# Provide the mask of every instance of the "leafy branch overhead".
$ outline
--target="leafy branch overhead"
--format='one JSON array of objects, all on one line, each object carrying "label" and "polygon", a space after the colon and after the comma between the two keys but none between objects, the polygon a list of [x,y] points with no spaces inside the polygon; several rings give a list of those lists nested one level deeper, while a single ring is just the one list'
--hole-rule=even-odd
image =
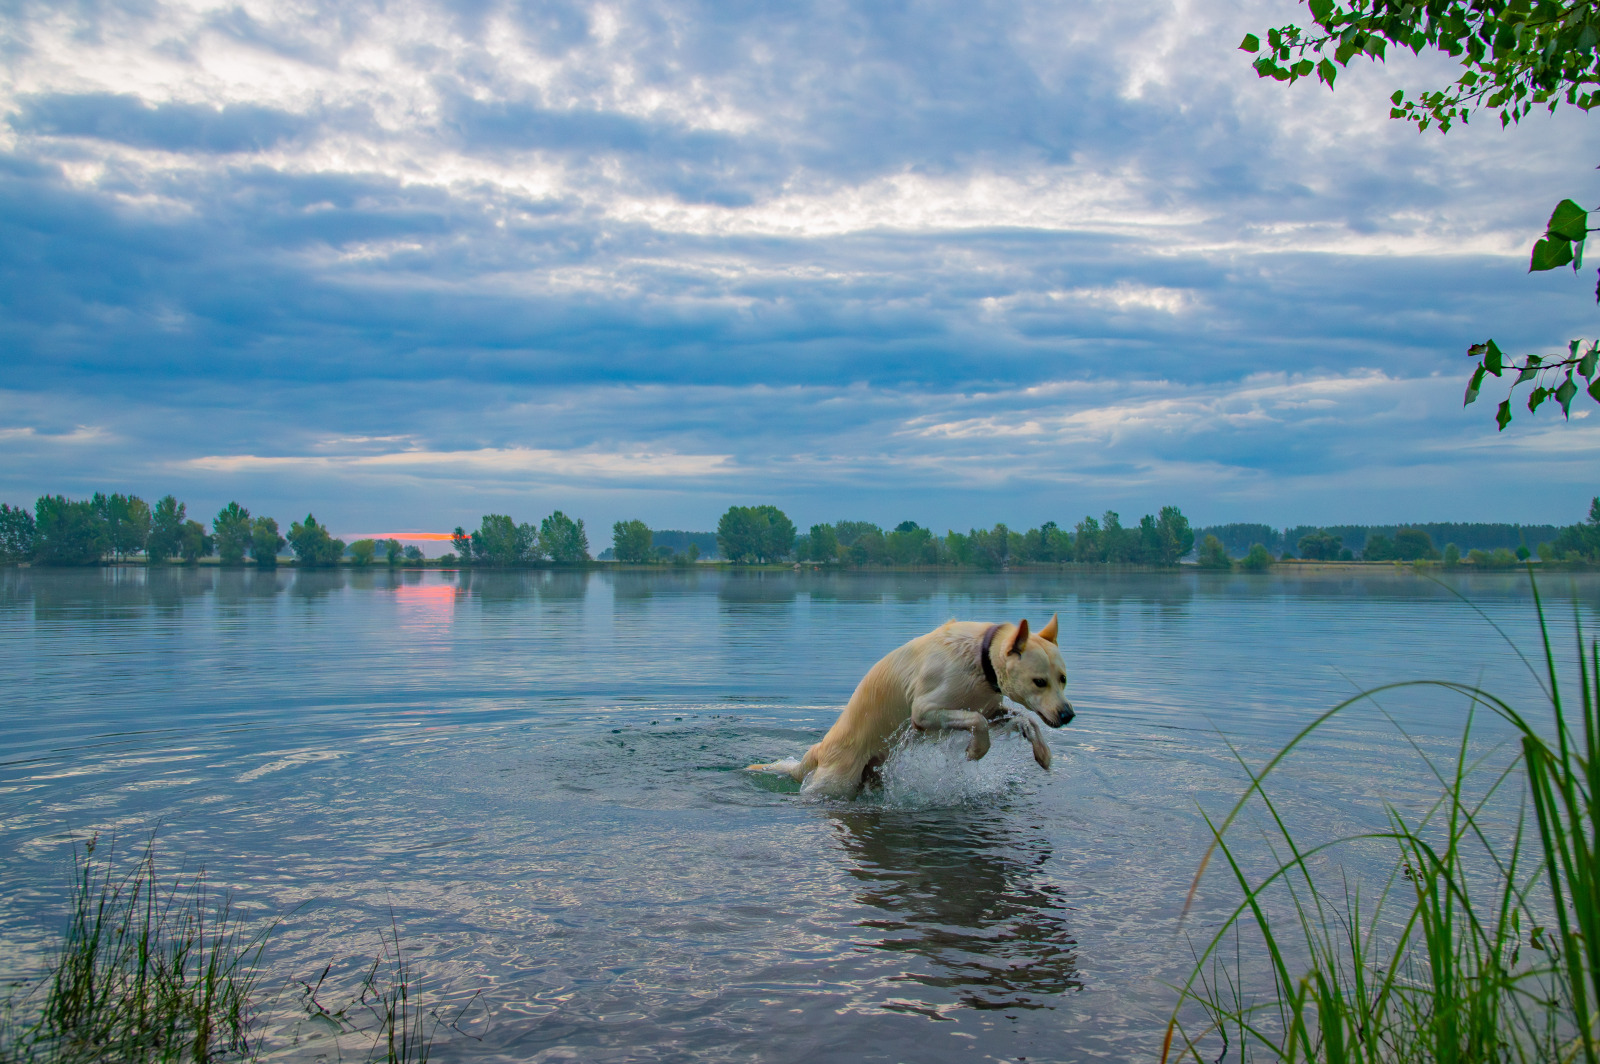
[{"label": "leafy branch overhead", "polygon": [[[1534,383],[1526,401],[1530,414],[1552,398],[1570,418],[1570,405],[1581,386],[1596,402],[1600,402],[1600,381],[1596,375],[1600,365],[1600,342],[1570,341],[1565,357],[1526,355],[1520,361],[1508,360],[1493,339],[1469,347],[1468,354],[1477,361],[1466,390],[1464,406],[1476,401],[1486,374],[1500,378],[1508,370],[1516,372],[1508,397],[1497,406],[1496,422],[1502,432],[1512,419],[1511,404],[1517,386]],[[1550,218],[1545,234],[1533,247],[1529,272],[1551,270],[1570,264],[1575,271],[1581,267],[1584,244],[1588,231],[1588,212],[1569,198],[1558,204]],[[1595,294],[1600,302],[1600,287]]]},{"label": "leafy branch overhead", "polygon": [[[1415,122],[1421,131],[1435,124],[1442,133],[1480,108],[1498,112],[1503,127],[1519,121],[1538,106],[1553,112],[1562,102],[1589,112],[1600,103],[1600,3],[1595,0],[1429,0],[1419,3],[1391,0],[1305,0],[1314,23],[1310,30],[1291,24],[1268,30],[1265,43],[1255,34],[1246,34],[1240,48],[1257,56],[1252,63],[1259,76],[1290,83],[1313,75],[1332,88],[1340,70],[1359,56],[1383,62],[1390,47],[1436,51],[1457,59],[1462,70],[1450,87],[1411,94],[1400,88],[1391,96],[1390,117]],[[1530,413],[1552,398],[1570,418],[1570,404],[1581,387],[1600,403],[1600,381],[1595,380],[1600,343],[1572,340],[1565,356],[1531,355],[1509,361],[1493,339],[1469,347],[1468,355],[1476,360],[1463,405],[1474,403],[1486,377],[1516,371],[1509,394],[1497,407],[1496,420],[1502,432],[1512,419],[1511,404],[1519,385],[1533,383],[1526,402]],[[1570,264],[1575,272],[1581,267],[1589,213],[1569,198],[1557,205],[1531,254],[1530,271],[1546,271]]]},{"label": "leafy branch overhead", "polygon": [[1536,106],[1554,110],[1563,102],[1587,111],[1600,104],[1600,6],[1592,0],[1564,3],[1541,0],[1433,0],[1420,4],[1389,0],[1357,0],[1348,4],[1327,0],[1307,0],[1314,26],[1308,30],[1292,24],[1268,30],[1264,54],[1259,36],[1247,34],[1240,47],[1258,56],[1253,65],[1260,76],[1291,82],[1313,75],[1332,88],[1339,69],[1358,56],[1382,61],[1390,47],[1410,49],[1414,54],[1432,49],[1458,59],[1463,70],[1450,87],[1408,95],[1404,89],[1395,92],[1390,116],[1416,122],[1422,130],[1436,123],[1443,132],[1481,107],[1498,112],[1503,126],[1521,120]]}]

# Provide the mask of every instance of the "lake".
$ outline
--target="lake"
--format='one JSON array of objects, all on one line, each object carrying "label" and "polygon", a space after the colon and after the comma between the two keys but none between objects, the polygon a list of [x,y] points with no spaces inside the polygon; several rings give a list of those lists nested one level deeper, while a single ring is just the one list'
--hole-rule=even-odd
[{"label": "lake", "polygon": [[[347,982],[394,923],[430,1003],[466,1007],[436,1045],[436,1060],[599,1061],[919,1061],[1154,1059],[1192,933],[1232,900],[1225,883],[1211,882],[1181,929],[1178,915],[1208,837],[1198,809],[1225,810],[1244,784],[1227,742],[1259,762],[1319,713],[1363,687],[1422,677],[1482,682],[1542,721],[1547,714],[1535,681],[1469,599],[1533,656],[1538,631],[1524,574],[1424,577],[1396,569],[1313,573],[1008,573],[248,571],[0,570],[0,968],[11,976],[37,963],[60,912],[74,845],[97,831],[131,853],[153,828],[168,865],[203,866],[251,912],[283,917],[268,955],[271,988],[333,968]],[[982,763],[963,761],[964,737],[914,743],[888,765],[882,790],[855,802],[813,800],[738,768],[800,753],[829,726],[863,672],[885,652],[951,618],[1044,622],[1057,610],[1076,721],[1050,735],[1056,764],[1041,772],[1021,738],[1000,736]],[[1433,789],[1380,711],[1364,707],[1320,735],[1277,783],[1287,813],[1334,832],[1381,821],[1382,800],[1419,804]],[[1418,689],[1382,701],[1427,750],[1447,751],[1466,717],[1462,699]],[[1594,627],[1600,576],[1551,574],[1541,583],[1567,655],[1575,611]],[[332,1054],[305,1028],[288,1057]],[[278,1035],[289,1038],[295,994],[284,990]],[[1478,735],[1491,746],[1505,734],[1486,721]]]}]

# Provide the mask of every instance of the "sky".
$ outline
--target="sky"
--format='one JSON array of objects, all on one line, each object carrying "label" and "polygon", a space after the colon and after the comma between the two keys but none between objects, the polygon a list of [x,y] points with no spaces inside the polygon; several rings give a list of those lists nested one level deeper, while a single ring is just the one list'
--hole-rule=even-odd
[{"label": "sky", "polygon": [[1600,136],[1581,112],[1534,115],[1508,131],[1488,117],[1442,136],[1387,118],[1391,91],[1444,86],[1453,68],[1436,56],[1355,64],[1329,89],[1258,80],[1239,39],[1305,15],[1290,2],[825,0],[809,3],[351,0],[0,0],[0,501],[107,491],[178,495],[202,519],[231,499],[286,523],[310,511],[341,535],[472,526],[488,511],[534,521],[556,509],[585,519],[597,551],[615,520],[639,518],[655,528],[711,529],[729,504],[779,504],[800,526],[848,518],[959,529],[1181,507],[1193,522],[1368,523],[1445,520],[1575,522],[1600,487],[1600,410],[1581,399],[1569,423],[1543,412],[1494,431],[1495,387],[1463,411],[1467,345],[1492,336],[1508,351],[1548,351],[1596,331],[1592,279],[1526,272],[1527,253],[1557,199],[1600,200]]}]

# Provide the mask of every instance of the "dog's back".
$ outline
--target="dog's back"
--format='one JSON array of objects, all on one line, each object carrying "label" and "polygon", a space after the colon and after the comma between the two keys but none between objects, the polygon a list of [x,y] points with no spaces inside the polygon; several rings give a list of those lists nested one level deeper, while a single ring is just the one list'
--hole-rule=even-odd
[{"label": "dog's back", "polygon": [[943,670],[964,661],[970,644],[975,645],[987,626],[980,623],[951,621],[897,648],[878,661],[860,681],[843,711],[821,741],[811,747],[802,759],[748,766],[753,771],[785,772],[798,782],[816,772],[807,789],[828,793],[854,793],[870,765],[887,757],[891,737],[911,718],[914,681],[918,674],[928,669]]}]

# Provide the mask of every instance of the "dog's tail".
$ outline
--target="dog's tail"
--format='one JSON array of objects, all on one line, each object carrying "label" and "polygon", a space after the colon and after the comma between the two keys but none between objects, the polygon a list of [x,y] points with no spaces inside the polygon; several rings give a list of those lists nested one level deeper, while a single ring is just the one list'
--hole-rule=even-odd
[{"label": "dog's tail", "polygon": [[746,767],[745,771],[756,771],[777,773],[788,775],[797,782],[803,782],[807,775],[817,766],[817,746],[813,745],[801,759],[786,758],[771,763],[753,764]]}]

